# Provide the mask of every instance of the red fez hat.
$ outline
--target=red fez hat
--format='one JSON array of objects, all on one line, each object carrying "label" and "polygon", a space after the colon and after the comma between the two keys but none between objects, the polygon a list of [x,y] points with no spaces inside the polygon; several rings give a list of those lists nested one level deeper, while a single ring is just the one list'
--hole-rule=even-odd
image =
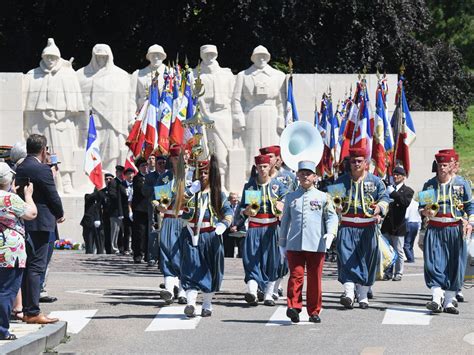
[{"label": "red fez hat", "polygon": [[455,149],[443,149],[438,151],[439,154],[443,154],[450,155],[451,157],[454,161],[458,161],[459,160],[459,156],[456,152]]},{"label": "red fez hat", "polygon": [[351,148],[350,147],[349,152],[350,157],[359,157],[361,156],[365,158],[367,153],[365,148]]},{"label": "red fez hat", "polygon": [[170,156],[175,157],[179,156],[180,153],[183,148],[179,145],[174,145],[170,147],[169,152]]},{"label": "red fez hat", "polygon": [[265,154],[269,154],[273,153],[276,156],[280,156],[280,146],[276,145],[272,146],[270,146],[262,148],[259,149],[260,153],[260,154],[265,155]]},{"label": "red fez hat", "polygon": [[265,164],[270,164],[270,157],[267,155],[257,155],[259,156],[255,156],[254,160],[256,165]]},{"label": "red fez hat", "polygon": [[445,154],[439,153],[435,155],[435,160],[436,158],[437,163],[447,163],[452,162],[453,156],[450,154]]},{"label": "red fez hat", "polygon": [[198,161],[198,168],[201,170],[207,169],[209,166],[209,160],[201,160],[203,161]]}]

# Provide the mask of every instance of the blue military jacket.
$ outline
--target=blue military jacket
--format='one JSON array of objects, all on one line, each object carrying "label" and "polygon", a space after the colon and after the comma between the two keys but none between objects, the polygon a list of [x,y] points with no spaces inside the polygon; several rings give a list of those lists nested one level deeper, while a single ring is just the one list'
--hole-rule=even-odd
[{"label": "blue military jacket", "polygon": [[287,195],[285,201],[283,216],[281,222],[279,245],[291,251],[299,251],[322,252],[326,252],[326,243],[323,237],[325,233],[336,235],[338,224],[338,218],[333,204],[332,199],[329,195],[314,188],[307,190],[300,187],[297,190]]},{"label": "blue military jacket", "polygon": [[440,208],[439,209],[438,214],[448,215],[451,214],[454,218],[461,219],[466,214],[470,223],[474,223],[474,205],[472,202],[472,189],[469,183],[462,176],[454,176],[450,181],[444,184],[439,183],[436,177],[434,177],[426,182],[423,187],[423,191],[430,190],[434,190],[437,200],[432,202],[437,202]]},{"label": "blue military jacket", "polygon": [[379,205],[382,210],[383,215],[387,215],[390,200],[383,182],[380,178],[368,172],[361,182],[356,182],[352,179],[350,174],[345,174],[341,176],[335,181],[334,185],[341,184],[345,187],[345,194],[342,196],[345,202],[343,208],[342,215],[351,214],[364,215],[368,217],[373,213],[373,208],[375,204]]},{"label": "blue military jacket", "polygon": [[245,190],[260,190],[262,195],[262,202],[259,209],[258,214],[271,214],[276,215],[276,204],[275,204],[277,200],[283,200],[285,196],[288,192],[287,186],[281,182],[275,179],[271,179],[269,183],[262,185],[258,183],[256,178],[249,180],[244,186],[242,194],[241,205],[240,203],[241,210],[245,209],[248,204],[246,203],[245,198]]}]

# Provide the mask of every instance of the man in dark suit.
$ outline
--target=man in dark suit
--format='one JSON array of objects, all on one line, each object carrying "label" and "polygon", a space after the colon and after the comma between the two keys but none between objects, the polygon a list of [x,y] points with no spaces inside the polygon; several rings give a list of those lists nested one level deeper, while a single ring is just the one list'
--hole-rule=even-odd
[{"label": "man in dark suit", "polygon": [[102,194],[102,221],[104,236],[104,245],[106,254],[112,254],[111,217],[111,211],[112,199],[110,195],[110,190],[109,186],[114,180],[114,175],[107,171],[104,174],[104,178],[106,186],[105,188],[101,190]]},{"label": "man in dark suit", "polygon": [[123,230],[123,223],[124,215],[122,199],[126,198],[126,193],[125,189],[122,184],[122,178],[124,167],[118,164],[115,168],[116,177],[107,185],[107,187],[109,194],[110,229],[111,237],[111,251],[116,254],[120,254],[118,245],[120,234]]},{"label": "man in dark suit", "polygon": [[384,280],[390,280],[393,276],[393,281],[399,281],[402,279],[405,255],[403,247],[404,245],[404,238],[406,234],[406,224],[405,217],[406,211],[414,195],[414,191],[409,187],[404,184],[406,177],[406,171],[401,167],[396,167],[393,171],[394,186],[390,184],[387,188],[387,192],[393,201],[390,203],[388,213],[382,225],[382,232],[389,241],[396,252],[398,256],[394,266],[385,271]]},{"label": "man in dark suit", "polygon": [[132,213],[132,246],[134,263],[141,263],[144,257],[146,262],[148,258],[147,252],[148,236],[148,210],[149,198],[143,194],[142,190],[145,183],[145,177],[147,173],[147,162],[144,158],[139,158],[136,163],[136,165],[139,171],[133,179],[133,195],[131,203]]},{"label": "man in dark suit", "polygon": [[234,249],[237,245],[238,251],[237,257],[241,259],[241,253],[243,238],[239,237],[231,236],[232,232],[233,233],[244,231],[245,233],[245,220],[240,214],[240,207],[239,209],[240,202],[237,194],[232,191],[229,195],[228,199],[233,210],[233,220],[231,225],[226,231],[223,236],[224,244],[224,249],[225,257],[234,257]]},{"label": "man in dark suit", "polygon": [[33,198],[38,210],[38,215],[36,219],[29,221],[25,221],[25,229],[29,236],[29,242],[30,248],[27,248],[27,266],[24,273],[22,288],[24,321],[28,323],[46,324],[57,322],[58,318],[49,318],[40,312],[39,302],[41,287],[41,277],[46,268],[50,234],[56,231],[56,223],[62,223],[65,219],[61,200],[58,194],[50,167],[45,164],[48,150],[46,137],[36,134],[31,134],[27,140],[27,158],[16,168],[17,178],[29,178],[35,187]]},{"label": "man in dark suit", "polygon": [[129,200],[131,199],[133,187],[133,179],[135,172],[132,168],[128,168],[124,170],[123,176],[124,178],[121,183],[123,187],[123,190],[121,190],[121,196],[122,208],[124,216],[123,223],[123,228],[119,237],[119,242],[118,244],[121,254],[126,255],[130,255],[130,243],[132,231],[132,222],[129,217]]},{"label": "man in dark suit", "polygon": [[104,193],[95,189],[93,193],[85,195],[84,215],[80,223],[83,228],[83,236],[85,244],[85,250],[86,254],[93,254],[95,249],[98,254],[104,254],[104,236],[102,230],[102,194]]}]

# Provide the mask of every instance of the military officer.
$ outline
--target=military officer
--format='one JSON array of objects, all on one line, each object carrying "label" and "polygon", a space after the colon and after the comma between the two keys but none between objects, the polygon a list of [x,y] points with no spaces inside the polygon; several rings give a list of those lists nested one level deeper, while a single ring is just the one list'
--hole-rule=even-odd
[{"label": "military officer", "polygon": [[286,315],[295,323],[299,322],[299,313],[302,307],[302,292],[305,268],[307,269],[307,288],[306,297],[309,322],[321,323],[319,315],[322,305],[322,272],[326,248],[326,239],[329,243],[337,234],[338,219],[331,196],[313,187],[317,181],[316,164],[310,161],[301,161],[298,165],[297,177],[300,184],[297,190],[287,195],[285,202],[280,232],[279,243],[281,254],[287,256],[290,272],[290,276],[288,281],[287,300],[288,307]]}]

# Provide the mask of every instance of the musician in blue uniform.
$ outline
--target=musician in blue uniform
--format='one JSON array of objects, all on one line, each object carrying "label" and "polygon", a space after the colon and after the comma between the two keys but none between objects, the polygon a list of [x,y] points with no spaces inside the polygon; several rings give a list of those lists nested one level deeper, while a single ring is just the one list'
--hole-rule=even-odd
[{"label": "musician in blue uniform", "polygon": [[[177,173],[179,155],[182,149],[179,145],[175,145],[170,148],[170,155],[169,159],[172,168],[159,176],[154,186],[166,186],[169,190],[167,196],[153,196],[153,206],[163,215],[160,232],[160,268],[163,273],[165,289],[160,292],[160,297],[168,304],[173,303],[174,291],[176,287],[178,290],[178,304],[187,304],[186,294],[179,280],[180,274],[180,260],[179,239],[183,226],[183,222],[181,218],[182,213],[182,209],[176,206],[176,197],[177,183],[175,178]],[[162,202],[166,198],[168,203]]]},{"label": "musician in blue uniform", "polygon": [[[472,193],[470,185],[462,178],[454,174],[454,155],[450,153],[439,153],[435,155],[437,166],[437,175],[424,184],[423,189],[428,195],[420,199],[420,207],[423,207],[422,214],[429,219],[424,241],[424,264],[425,282],[432,292],[432,300],[426,304],[426,308],[436,313],[444,311],[453,314],[460,313],[452,304],[457,291],[461,289],[463,281],[467,257],[466,252],[467,248],[464,236],[470,234],[474,220],[474,206],[472,202]],[[463,220],[465,214],[467,219]],[[429,200],[427,196],[432,196]]]},{"label": "musician in blue uniform", "polygon": [[288,281],[287,300],[288,307],[287,316],[295,323],[299,322],[299,314],[302,308],[302,293],[304,281],[305,267],[307,275],[306,305],[310,322],[321,323],[319,315],[322,307],[322,275],[327,239],[331,240],[336,236],[338,225],[338,219],[331,196],[316,189],[314,185],[317,180],[316,169],[316,163],[309,161],[301,161],[298,165],[297,176],[300,184],[297,190],[286,195],[281,225],[279,242],[281,253],[287,256],[290,272],[290,276]]},{"label": "musician in blue uniform", "polygon": [[[262,148],[259,150],[261,155],[268,155],[270,158],[270,166],[271,164],[270,174],[271,178],[273,178],[282,183],[286,186],[289,192],[294,191],[297,187],[297,183],[295,175],[290,171],[281,168],[282,161],[281,156],[281,150],[279,145],[275,145]],[[280,261],[279,269],[278,273],[279,277],[275,282],[274,290],[273,295],[274,300],[277,300],[279,296],[283,296],[283,288],[281,287],[281,283],[283,279],[288,273],[288,263],[286,258]]]},{"label": "musician in blue uniform", "polygon": [[186,291],[187,305],[183,312],[189,317],[195,317],[196,298],[199,290],[203,292],[203,302],[201,316],[208,317],[212,315],[212,298],[215,292],[219,291],[222,283],[224,270],[224,252],[222,234],[232,224],[233,212],[225,195],[221,190],[221,179],[216,158],[212,155],[210,161],[198,161],[199,175],[199,185],[194,183],[187,192],[189,199],[187,204],[183,211],[182,218],[188,221],[187,225],[182,229],[181,238],[181,282]]},{"label": "musician in blue uniform", "polygon": [[[446,153],[452,155],[452,156],[451,160],[453,165],[453,170],[452,177],[456,176],[460,179],[461,179],[465,180],[468,185],[472,187],[472,182],[469,180],[460,175],[458,175],[459,167],[460,169],[459,160],[459,156],[454,149],[443,149],[438,152],[439,153]],[[462,292],[462,288],[461,288],[457,291],[456,296],[456,300],[459,302],[464,302],[464,296]],[[464,220],[464,223],[467,224],[466,220]],[[434,160],[434,163],[436,163],[436,160]],[[468,227],[467,225],[465,226]]]},{"label": "musician in blue uniform", "polygon": [[281,150],[279,145],[273,145],[275,146],[270,146],[259,149],[261,155],[269,155],[271,168],[270,171],[270,176],[285,185],[289,191],[294,191],[297,187],[297,182],[295,174],[290,171],[281,168]]},{"label": "musician in blue uniform", "polygon": [[[345,174],[336,180],[334,186],[339,187],[344,191],[343,199],[344,203],[337,209],[341,216],[341,223],[337,238],[338,268],[338,280],[344,285],[344,294],[340,297],[340,302],[346,309],[352,309],[356,290],[360,308],[365,309],[369,308],[368,295],[369,287],[374,285],[379,257],[379,250],[376,235],[377,224],[381,222],[381,216],[386,214],[388,210],[389,200],[384,184],[381,179],[368,172],[368,161],[366,157],[366,150],[362,148],[351,148],[349,152],[350,156],[350,174]],[[327,191],[331,191],[330,186]]]},{"label": "musician in blue uniform", "polygon": [[[249,224],[247,234],[245,238],[242,253],[242,257],[245,273],[245,280],[248,289],[245,298],[246,302],[254,306],[258,304],[257,291],[259,287],[264,293],[264,304],[268,306],[275,306],[273,295],[275,282],[279,277],[279,270],[281,258],[278,243],[279,222],[278,218],[283,208],[282,200],[288,191],[285,185],[270,177],[270,157],[266,155],[260,155],[254,158],[258,176],[245,184],[242,194],[241,208],[243,215],[248,216]],[[252,192],[257,192],[257,195],[253,194],[254,197],[259,196],[258,201],[247,201]]]}]

